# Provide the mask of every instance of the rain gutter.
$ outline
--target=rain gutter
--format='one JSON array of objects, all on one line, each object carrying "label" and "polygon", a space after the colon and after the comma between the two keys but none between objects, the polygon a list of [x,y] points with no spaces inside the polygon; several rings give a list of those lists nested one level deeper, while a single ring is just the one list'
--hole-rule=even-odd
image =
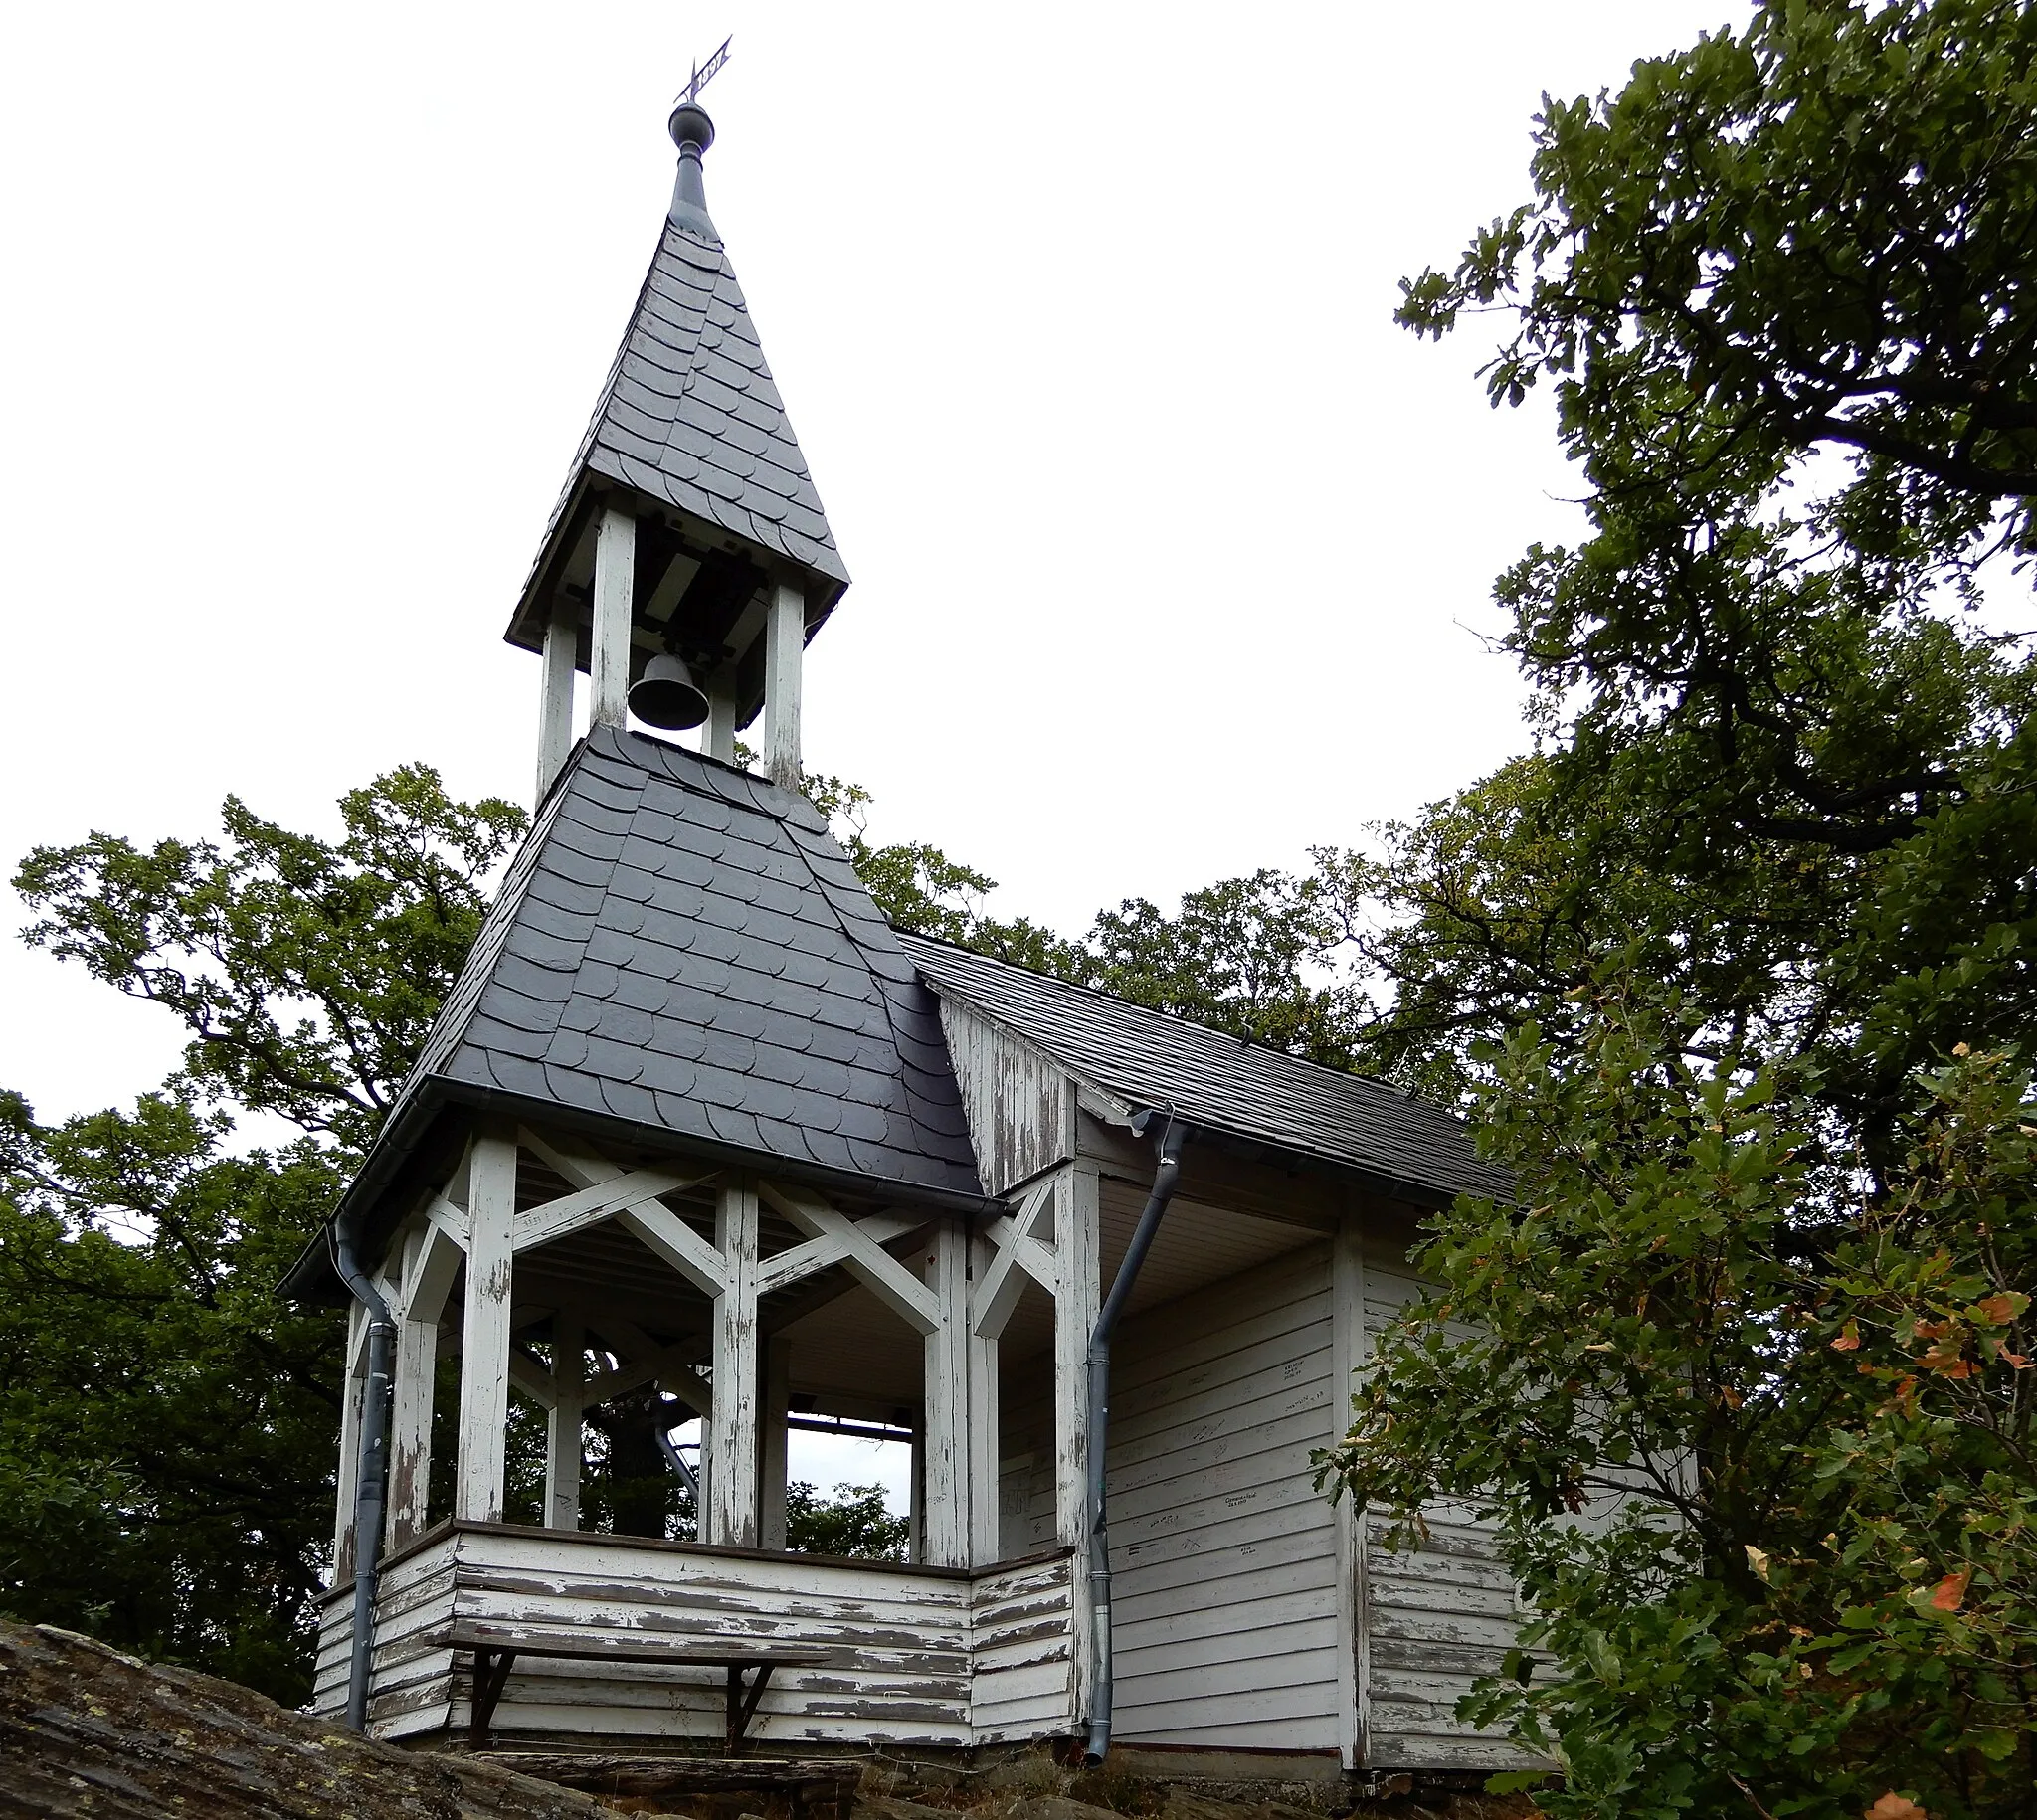
[{"label": "rain gutter", "polygon": [[[1111,1641],[1111,1588],[1106,1504],[1109,1375],[1112,1338],[1178,1183],[1182,1151],[1191,1135],[1191,1127],[1177,1121],[1170,1108],[1158,1146],[1158,1164],[1147,1201],[1093,1329],[1087,1350],[1088,1409],[1087,1499],[1090,1517],[1090,1601],[1095,1649],[1095,1677],[1084,1761],[1091,1765],[1103,1762],[1110,1745],[1114,1686]],[[1159,1114],[1149,1110],[1136,1115],[1132,1129],[1141,1134]]]}]

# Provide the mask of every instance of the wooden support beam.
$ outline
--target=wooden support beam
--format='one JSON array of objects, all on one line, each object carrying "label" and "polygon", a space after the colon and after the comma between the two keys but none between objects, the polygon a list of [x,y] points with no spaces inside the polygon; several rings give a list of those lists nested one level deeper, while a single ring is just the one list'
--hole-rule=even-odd
[{"label": "wooden support beam", "polygon": [[1036,1235],[1050,1221],[1054,1208],[1055,1177],[1048,1176],[1025,1189],[1014,1214],[991,1222],[985,1231],[992,1247],[992,1260],[973,1288],[970,1306],[970,1328],[980,1338],[993,1339],[999,1337],[1021,1295],[1028,1277],[1051,1295],[1057,1293],[1059,1264],[1056,1255]]},{"label": "wooden support beam", "polygon": [[936,1332],[946,1318],[942,1307],[926,1286],[903,1264],[884,1249],[875,1237],[840,1211],[805,1191],[767,1181],[758,1184],[762,1198],[812,1237],[833,1239],[840,1247],[839,1258],[853,1275],[922,1336]]},{"label": "wooden support beam", "polygon": [[545,629],[541,666],[539,730],[535,803],[542,803],[565,764],[572,749],[578,637],[577,611],[563,598],[555,603]]},{"label": "wooden support beam", "polygon": [[[1368,1751],[1370,1674],[1364,1514],[1347,1494],[1335,1502],[1339,1747],[1345,1769],[1363,1768]],[[1365,1307],[1366,1277],[1360,1224],[1357,1215],[1347,1215],[1332,1242],[1332,1392],[1328,1443],[1340,1441],[1350,1425],[1358,1375],[1371,1364]]]},{"label": "wooden support beam", "polygon": [[516,1221],[515,1248],[520,1252],[551,1242],[665,1194],[687,1190],[707,1179],[712,1172],[676,1172],[665,1170],[645,1170],[623,1173],[521,1212]]},{"label": "wooden support beam", "polygon": [[390,1547],[402,1547],[428,1528],[431,1445],[441,1316],[464,1254],[439,1224],[420,1218],[406,1236],[404,1284],[399,1306],[391,1435],[391,1479],[388,1503]]},{"label": "wooden support beam", "polygon": [[508,1360],[508,1373],[511,1384],[549,1413],[554,1405],[554,1386],[551,1372],[544,1363],[520,1348],[512,1345]]},{"label": "wooden support beam", "polygon": [[631,651],[631,632],[634,586],[636,526],[632,516],[611,506],[601,514],[596,539],[591,662],[591,723],[621,728],[626,725]]},{"label": "wooden support beam", "polygon": [[1077,1565],[1072,1591],[1077,1715],[1087,1716],[1094,1686],[1096,1663],[1094,1621],[1089,1602],[1086,1566],[1090,1530],[1087,1484],[1089,1453],[1087,1348],[1100,1306],[1100,1179],[1093,1164],[1078,1160],[1054,1176],[1055,1254],[1058,1265],[1054,1326],[1055,1542],[1074,1548]]},{"label": "wooden support beam", "polygon": [[970,1483],[968,1441],[968,1364],[969,1234],[961,1219],[949,1215],[937,1222],[930,1233],[924,1260],[925,1282],[945,1318],[924,1340],[923,1512],[920,1558],[929,1565],[967,1566],[970,1548]]},{"label": "wooden support beam", "polygon": [[805,600],[800,590],[780,581],[773,586],[766,628],[765,698],[765,753],[767,773],[773,782],[789,790],[799,790],[802,776],[801,739],[802,666],[805,641]]},{"label": "wooden support beam", "polygon": [[717,1202],[716,1239],[725,1284],[716,1299],[712,1363],[712,1410],[704,1455],[711,1451],[709,1494],[702,1539],[722,1546],[755,1547],[758,1539],[758,1332],[756,1291],[759,1235],[759,1199],[754,1180],[733,1173],[723,1179]]},{"label": "wooden support beam", "polygon": [[[1000,1443],[1000,1340],[996,1334],[985,1336],[972,1320],[967,1336],[968,1447],[970,1553],[968,1565],[986,1567],[1004,1558],[1001,1530]],[[971,1237],[971,1275],[977,1285],[984,1281],[997,1250],[987,1235],[977,1234]]]},{"label": "wooden support beam", "polygon": [[[847,1243],[835,1235],[826,1235],[808,1240],[759,1263],[759,1294],[764,1297],[841,1262],[849,1255]],[[879,1213],[868,1215],[853,1222],[856,1230],[880,1246],[928,1223],[921,1215]]]},{"label": "wooden support beam", "polygon": [[504,1512],[506,1428],[510,1366],[510,1310],[517,1146],[506,1132],[489,1130],[476,1138],[471,1154],[467,1211],[469,1222],[461,1367],[461,1406],[454,1517],[464,1520],[500,1522]]},{"label": "wooden support beam", "polygon": [[[629,1202],[613,1214],[638,1237],[708,1296],[719,1295],[724,1280],[720,1259],[713,1246],[653,1198]],[[626,1181],[628,1173],[582,1143],[558,1138],[525,1127],[518,1131],[518,1141],[578,1190],[608,1188]],[[693,1185],[709,1178],[681,1173],[670,1179],[683,1185]],[[641,1172],[648,1178],[657,1177],[658,1172]]]},{"label": "wooden support beam", "polygon": [[762,1393],[760,1453],[760,1547],[781,1549],[787,1547],[788,1421],[790,1413],[790,1364],[792,1345],[789,1336],[777,1335],[762,1339]]},{"label": "wooden support beam", "polygon": [[585,1335],[578,1313],[560,1312],[553,1320],[552,1366],[553,1399],[547,1423],[547,1462],[544,1521],[548,1528],[577,1531],[580,1523],[580,1499],[583,1462],[583,1384],[585,1373]]},{"label": "wooden support beam", "polygon": [[[726,1258],[680,1218],[655,1200],[635,1202],[618,1212],[617,1218],[652,1251],[707,1295],[719,1297],[727,1283]],[[747,1285],[754,1296],[754,1276]]]},{"label": "wooden support beam", "polygon": [[586,1384],[583,1401],[588,1408],[650,1381],[684,1401],[695,1413],[704,1417],[711,1411],[711,1385],[692,1366],[689,1360],[695,1353],[694,1343],[682,1342],[664,1347],[625,1319],[605,1310],[592,1316],[594,1329],[623,1362],[615,1370],[599,1373]]},{"label": "wooden support beam", "polygon": [[733,676],[724,670],[718,670],[706,678],[704,686],[708,699],[709,711],[702,738],[702,750],[705,756],[727,764],[734,764],[737,733],[738,704]]},{"label": "wooden support beam", "polygon": [[457,1248],[463,1253],[468,1243],[470,1221],[465,1207],[456,1203],[444,1194],[435,1198],[427,1207],[425,1218],[435,1227]]}]

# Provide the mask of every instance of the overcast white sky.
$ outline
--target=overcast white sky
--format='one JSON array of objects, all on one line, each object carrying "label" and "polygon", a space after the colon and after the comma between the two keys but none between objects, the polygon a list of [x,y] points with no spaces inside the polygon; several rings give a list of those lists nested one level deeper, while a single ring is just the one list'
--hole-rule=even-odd
[{"label": "overcast white sky", "polygon": [[[734,58],[713,87],[708,193],[855,584],[809,655],[808,762],[874,790],[877,836],[928,838],[1004,881],[999,904],[1079,931],[1097,905],[1302,857],[1471,780],[1520,744],[1512,672],[1482,648],[1492,577],[1532,539],[1566,535],[1573,487],[1541,411],[1492,414],[1471,374],[1489,346],[1475,329],[1436,349],[1391,326],[1397,284],[1520,199],[1538,96],[1617,86],[1632,60],[1746,13],[1741,0],[1588,0],[1285,6],[226,5],[12,7],[0,28],[0,502],[8,560],[0,705],[0,860],[100,827],[145,839],[207,831],[226,792],[288,823],[330,828],[338,793],[406,760],[429,760],[461,794],[529,794],[536,664],[499,636],[655,242],[673,168],[663,117],[691,60],[734,32]],[[178,1037],[153,1014],[9,940],[0,944],[0,1078],[51,1116],[130,1096],[172,1065]]]},{"label": "overcast white sky", "polygon": [[[655,241],[673,162],[662,120],[689,62],[734,32],[734,58],[713,88],[709,195],[855,583],[810,655],[808,761],[873,789],[878,836],[930,838],[1002,880],[1001,906],[1079,930],[1097,905],[1301,857],[1468,781],[1518,745],[1512,672],[1480,646],[1493,575],[1534,537],[1564,535],[1571,481],[1540,411],[1492,414],[1470,374],[1486,347],[1475,330],[1438,349],[1391,326],[1396,283],[1524,196],[1529,121],[1541,95],[1617,85],[1631,61],[1745,12],[1738,0],[1474,0],[1431,7],[469,5],[14,7],[0,35],[0,149],[8,279],[0,291],[0,512],[5,512],[7,635],[0,670],[0,860],[100,827],[144,838],[206,830],[227,791],[291,823],[330,826],[337,794],[406,759],[430,760],[460,793],[528,794],[536,665],[499,635]],[[159,1078],[177,1043],[152,1014],[10,941],[0,946],[0,1077],[51,1115],[122,1097]]]}]

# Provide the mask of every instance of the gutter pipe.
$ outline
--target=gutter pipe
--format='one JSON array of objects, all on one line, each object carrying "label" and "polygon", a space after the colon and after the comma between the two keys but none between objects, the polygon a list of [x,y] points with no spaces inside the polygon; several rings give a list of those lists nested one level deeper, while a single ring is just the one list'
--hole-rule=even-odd
[{"label": "gutter pipe", "polygon": [[346,1717],[347,1728],[365,1733],[388,1466],[388,1440],[396,1326],[391,1309],[359,1262],[352,1223],[341,1218],[331,1226],[333,1264],[369,1318],[367,1367],[361,1418],[353,1526],[355,1552],[354,1591]]},{"label": "gutter pipe", "polygon": [[669,1468],[694,1500],[697,1514],[700,1489],[696,1470],[686,1462],[659,1416],[653,1415],[653,1430],[656,1443]]},{"label": "gutter pipe", "polygon": [[[1106,1507],[1109,1369],[1113,1335],[1178,1183],[1182,1151],[1191,1135],[1191,1127],[1177,1122],[1170,1108],[1158,1148],[1158,1164],[1145,1208],[1096,1321],[1087,1350],[1088,1405],[1088,1501],[1091,1525],[1089,1578],[1095,1642],[1096,1670],[1084,1762],[1093,1765],[1103,1762],[1110,1745],[1114,1687],[1111,1642],[1111,1583]],[[1134,1131],[1142,1134],[1156,1114],[1149,1109],[1134,1120]]]}]

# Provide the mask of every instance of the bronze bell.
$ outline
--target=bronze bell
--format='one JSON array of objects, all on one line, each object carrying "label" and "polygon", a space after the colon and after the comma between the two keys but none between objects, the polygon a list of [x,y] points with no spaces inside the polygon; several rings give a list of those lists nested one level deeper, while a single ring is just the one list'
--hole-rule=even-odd
[{"label": "bronze bell", "polygon": [[666,730],[690,729],[704,723],[709,713],[708,697],[694,682],[687,664],[676,654],[666,651],[653,655],[628,693],[629,711],[645,724]]}]

